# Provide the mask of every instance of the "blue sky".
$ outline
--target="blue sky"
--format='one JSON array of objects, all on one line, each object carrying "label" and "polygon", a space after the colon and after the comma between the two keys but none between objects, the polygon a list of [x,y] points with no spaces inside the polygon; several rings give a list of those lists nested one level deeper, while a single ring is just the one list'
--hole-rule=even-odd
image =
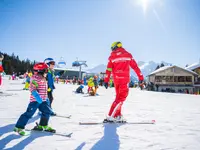
[{"label": "blue sky", "polygon": [[66,62],[68,67],[71,67],[72,62],[76,60],[77,56],[81,60],[87,60],[89,68],[93,67],[99,64],[107,64],[107,59],[110,53],[110,45],[115,41],[121,41],[125,49],[131,52],[136,61],[150,61],[152,60],[156,62],[165,61],[181,66],[199,61],[200,55],[200,0],[0,0],[0,51],[10,54],[13,52],[18,55],[22,59],[28,58],[32,60],[42,61],[47,57],[51,57],[58,61],[62,56]]}]

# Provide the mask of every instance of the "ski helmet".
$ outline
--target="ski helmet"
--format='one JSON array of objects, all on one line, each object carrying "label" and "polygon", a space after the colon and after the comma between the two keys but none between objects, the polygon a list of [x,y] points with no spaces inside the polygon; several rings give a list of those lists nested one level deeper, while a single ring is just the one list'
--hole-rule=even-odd
[{"label": "ski helmet", "polygon": [[4,71],[2,65],[0,65],[0,73],[2,73]]},{"label": "ski helmet", "polygon": [[51,64],[55,65],[55,62],[53,58],[47,58],[44,60],[44,64],[45,62],[49,67],[50,65]]},{"label": "ski helmet", "polygon": [[47,73],[48,71],[48,65],[46,63],[40,62],[42,63],[38,63],[34,65],[33,69],[35,72],[42,73]]},{"label": "ski helmet", "polygon": [[118,48],[122,47],[122,43],[118,41],[119,42],[116,42],[112,43],[111,48],[112,52],[113,51],[117,48]]}]

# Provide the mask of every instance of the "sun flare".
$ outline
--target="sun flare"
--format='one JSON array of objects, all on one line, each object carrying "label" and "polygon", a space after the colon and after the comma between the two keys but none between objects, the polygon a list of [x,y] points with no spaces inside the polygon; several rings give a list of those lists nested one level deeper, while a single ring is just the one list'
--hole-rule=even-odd
[{"label": "sun flare", "polygon": [[144,13],[146,12],[148,7],[149,1],[150,0],[139,0],[141,1],[141,5],[143,9]]}]

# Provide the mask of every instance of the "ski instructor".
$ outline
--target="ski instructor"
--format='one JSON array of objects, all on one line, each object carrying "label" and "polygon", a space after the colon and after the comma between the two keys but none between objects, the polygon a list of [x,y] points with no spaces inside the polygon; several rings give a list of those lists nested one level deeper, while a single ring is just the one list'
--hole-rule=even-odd
[{"label": "ski instructor", "polygon": [[121,108],[123,104],[123,103],[128,95],[129,90],[130,74],[130,67],[135,71],[139,79],[139,83],[142,83],[144,79],[144,78],[136,62],[133,58],[131,54],[124,49],[121,42],[115,42],[111,45],[111,49],[112,51],[110,57],[108,58],[108,62],[107,66],[106,75],[104,79],[104,83],[105,87],[108,87],[108,83],[110,78],[111,73],[112,73],[114,81],[115,90],[116,92],[116,96],[115,100],[112,104],[107,118],[103,121],[105,122],[107,121],[108,122],[125,121],[121,113]]}]

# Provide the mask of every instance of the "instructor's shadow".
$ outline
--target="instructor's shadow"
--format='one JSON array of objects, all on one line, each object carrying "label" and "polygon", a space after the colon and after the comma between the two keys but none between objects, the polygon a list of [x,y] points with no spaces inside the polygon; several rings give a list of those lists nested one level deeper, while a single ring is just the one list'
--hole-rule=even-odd
[{"label": "instructor's shadow", "polygon": [[[0,149],[3,149],[7,144],[13,140],[17,139],[21,137],[20,135],[17,135],[13,133],[14,134],[11,134],[0,140]],[[4,134],[11,132],[13,132],[13,130],[15,126],[15,124],[11,124],[1,127],[0,128],[0,136],[2,136]],[[35,122],[36,120],[40,118],[40,117],[41,116],[37,115],[33,117],[29,120],[28,124],[31,123]]]},{"label": "instructor's shadow", "polygon": [[119,150],[120,144],[119,135],[117,133],[117,128],[121,126],[123,124],[105,124],[104,127],[104,136],[90,149],[93,150]]}]

